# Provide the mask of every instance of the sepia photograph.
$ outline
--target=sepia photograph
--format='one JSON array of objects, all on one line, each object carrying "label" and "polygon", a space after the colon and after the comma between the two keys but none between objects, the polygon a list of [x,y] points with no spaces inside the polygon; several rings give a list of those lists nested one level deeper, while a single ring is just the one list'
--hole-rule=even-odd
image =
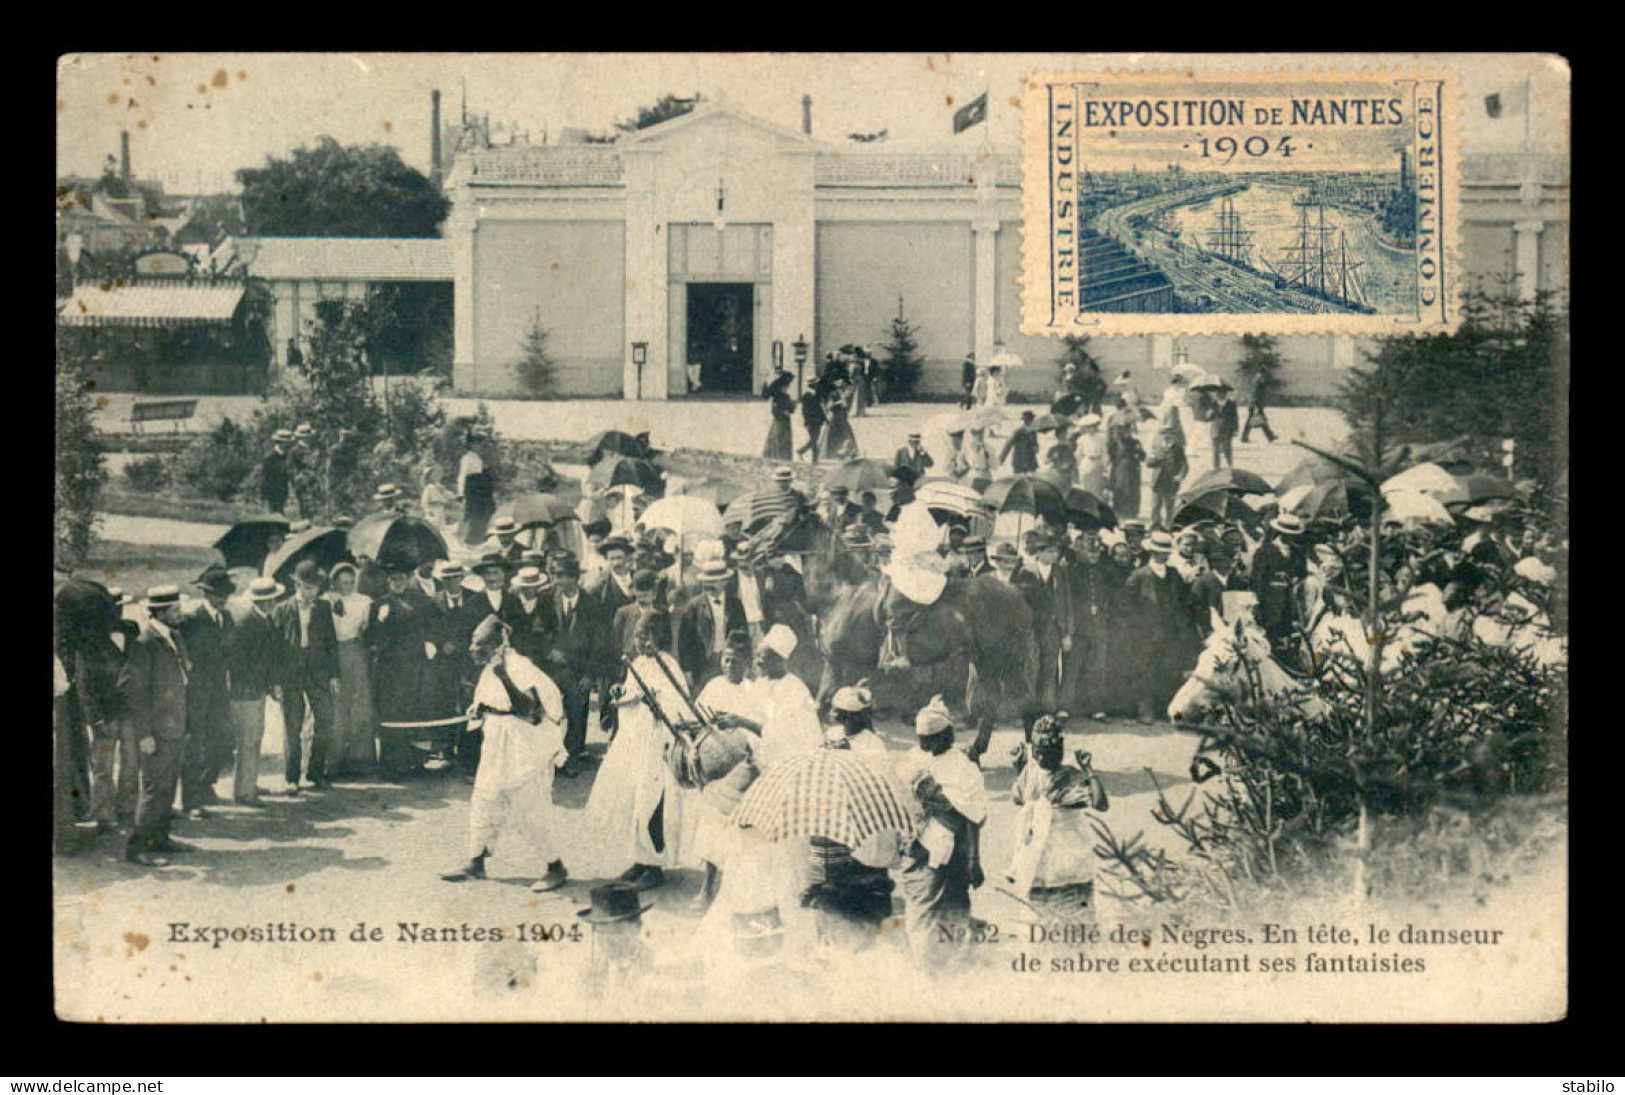
[{"label": "sepia photograph", "polygon": [[1555,54],[307,53],[65,53],[56,63],[56,324],[51,948],[56,1016],[72,1023],[709,1022],[1555,1023],[1569,1013],[1568,492],[1570,66]]}]

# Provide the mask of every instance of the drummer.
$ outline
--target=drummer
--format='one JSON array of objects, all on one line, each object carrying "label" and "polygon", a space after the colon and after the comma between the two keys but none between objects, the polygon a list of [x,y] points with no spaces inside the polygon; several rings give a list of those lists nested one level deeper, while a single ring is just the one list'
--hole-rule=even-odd
[{"label": "drummer", "polygon": [[[684,841],[705,872],[702,886],[693,903],[693,911],[704,911],[715,898],[733,841],[727,815],[753,777],[753,772],[744,772],[718,786],[685,791],[683,818],[693,820],[692,843]],[[715,715],[753,722],[760,718],[756,690],[758,682],[748,679],[751,663],[751,644],[747,631],[736,630],[727,635],[727,644],[721,658],[721,672],[704,685],[695,700],[699,710]]]}]

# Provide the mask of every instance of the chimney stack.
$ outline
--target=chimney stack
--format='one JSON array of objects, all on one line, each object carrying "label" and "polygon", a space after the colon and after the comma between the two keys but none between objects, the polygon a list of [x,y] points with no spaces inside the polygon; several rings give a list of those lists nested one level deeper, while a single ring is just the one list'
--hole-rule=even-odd
[{"label": "chimney stack", "polygon": [[431,91],[431,178],[436,184],[440,183],[442,176],[441,93],[437,88]]},{"label": "chimney stack", "polygon": [[125,129],[121,134],[121,177],[124,182],[128,183],[132,181],[132,167],[130,145],[130,133]]},{"label": "chimney stack", "polygon": [[809,138],[812,134],[812,99],[810,94],[804,94],[801,101],[802,105],[802,130]]}]

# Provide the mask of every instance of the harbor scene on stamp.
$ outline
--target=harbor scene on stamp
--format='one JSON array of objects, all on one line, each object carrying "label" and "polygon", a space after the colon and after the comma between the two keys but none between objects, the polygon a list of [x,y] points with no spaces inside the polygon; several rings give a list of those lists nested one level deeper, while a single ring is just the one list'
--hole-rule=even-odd
[{"label": "harbor scene on stamp", "polygon": [[56,1014],[72,1022],[1540,1022],[1567,1010],[1569,69],[1547,55],[581,54],[66,54],[58,73],[51,867]]}]

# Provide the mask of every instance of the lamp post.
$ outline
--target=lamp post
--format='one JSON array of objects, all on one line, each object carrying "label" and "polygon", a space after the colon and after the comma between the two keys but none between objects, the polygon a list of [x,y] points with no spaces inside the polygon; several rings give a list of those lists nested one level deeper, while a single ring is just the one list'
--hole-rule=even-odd
[{"label": "lamp post", "polygon": [[775,374],[783,370],[784,366],[784,345],[782,340],[775,339],[772,344],[772,362]]},{"label": "lamp post", "polygon": [[808,357],[810,348],[803,333],[792,345],[797,372],[797,386],[798,396],[803,393],[803,373]]},{"label": "lamp post", "polygon": [[639,401],[642,397],[642,381],[643,371],[647,358],[648,343],[640,341],[632,343],[632,358],[636,373],[636,383],[635,396]]}]

